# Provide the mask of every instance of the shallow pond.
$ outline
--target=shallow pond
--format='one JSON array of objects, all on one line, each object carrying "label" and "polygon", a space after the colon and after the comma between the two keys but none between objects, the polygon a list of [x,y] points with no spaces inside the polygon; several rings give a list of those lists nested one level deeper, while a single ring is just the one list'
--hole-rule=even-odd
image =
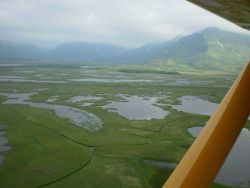
[{"label": "shallow pond", "polygon": [[37,71],[29,70],[19,70],[21,71],[17,71],[15,72],[28,73],[35,73]]},{"label": "shallow pond", "polygon": [[72,103],[76,103],[80,105],[81,106],[87,107],[88,106],[92,106],[96,102],[103,99],[103,97],[99,96],[95,96],[88,95],[84,96],[75,96],[69,99],[68,101]]},{"label": "shallow pond", "polygon": [[63,81],[62,81],[42,80],[34,80],[24,79],[4,78],[0,78],[0,82],[16,82],[27,83],[25,82],[30,83],[53,83],[57,84],[68,83]]},{"label": "shallow pond", "polygon": [[7,151],[11,149],[11,148],[8,144],[8,140],[5,136],[5,132],[3,131],[1,125],[0,128],[0,164],[1,166],[4,162],[5,157],[2,155],[1,155],[2,153]]},{"label": "shallow pond", "polygon": [[109,111],[116,112],[120,115],[130,120],[145,120],[158,119],[162,119],[170,113],[156,106],[155,105],[158,99],[154,98],[147,98],[136,96],[131,96],[119,95],[125,100],[123,101],[114,101],[102,107],[105,109],[108,109]]},{"label": "shallow pond", "polygon": [[161,168],[174,169],[177,165],[178,164],[164,161],[156,160],[146,159],[144,160],[143,161],[143,162],[151,165],[154,167],[159,168]]},{"label": "shallow pond", "polygon": [[[178,111],[201,115],[206,115],[211,116],[214,111],[215,111],[219,104],[211,102],[205,99],[195,96],[183,96],[179,98],[178,98],[181,102],[181,104],[175,105],[171,105],[172,108]],[[250,119],[250,115],[248,119],[249,121]]]},{"label": "shallow pond", "polygon": [[218,105],[217,103],[213,103],[207,100],[199,98],[200,97],[192,96],[183,96],[177,99],[181,100],[181,104],[177,105],[171,105],[172,108],[178,111],[181,111],[189,113],[202,115],[206,115],[210,116],[217,107]]},{"label": "shallow pond", "polygon": [[94,96],[88,95],[86,96],[77,96],[70,98],[70,99],[69,101],[73,103],[86,102],[86,101],[91,102],[95,102],[102,99],[104,98],[99,96]]},{"label": "shallow pond", "polygon": [[25,77],[17,76],[0,76],[0,79],[27,79]]},{"label": "shallow pond", "polygon": [[138,79],[139,80],[135,79],[137,80],[123,79],[110,79],[94,78],[82,78],[78,79],[68,79],[68,81],[84,82],[93,82],[108,83],[123,83],[138,82],[150,82],[150,83],[154,81],[150,80],[146,80]]},{"label": "shallow pond", "polygon": [[52,103],[57,101],[59,97],[58,95],[54,95],[56,96],[52,96],[45,101],[46,102]]},{"label": "shallow pond", "polygon": [[[250,131],[247,129],[243,128],[240,135],[237,140],[230,153],[219,172],[216,178],[215,177],[215,182],[226,185],[230,186],[241,187],[250,187]],[[188,131],[193,137],[197,137],[198,135],[202,129],[202,127],[192,127],[194,128],[189,128]]]},{"label": "shallow pond", "polygon": [[194,80],[193,80],[178,79],[174,80],[171,84],[171,85],[176,86],[181,86],[196,85],[202,85],[207,84],[212,82],[210,81]]},{"label": "shallow pond", "polygon": [[18,104],[29,105],[29,106],[37,108],[50,109],[54,110],[57,116],[63,118],[69,119],[72,123],[76,125],[86,129],[90,131],[98,131],[102,126],[102,121],[96,116],[95,115],[85,111],[76,108],[68,107],[68,106],[43,103],[40,103],[28,102],[30,96],[34,95],[36,93],[24,93],[20,94],[20,93],[16,94],[12,94],[0,93],[0,95],[6,96],[8,99],[2,104]]}]

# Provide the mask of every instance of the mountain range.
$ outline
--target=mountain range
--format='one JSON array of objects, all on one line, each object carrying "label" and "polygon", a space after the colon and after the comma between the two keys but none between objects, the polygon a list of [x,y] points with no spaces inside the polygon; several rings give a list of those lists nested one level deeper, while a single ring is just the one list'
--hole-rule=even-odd
[{"label": "mountain range", "polygon": [[68,43],[60,45],[53,49],[45,50],[33,45],[20,43],[18,44],[0,41],[0,60],[23,60],[27,59],[38,60],[63,60],[64,62],[77,61],[99,64],[137,64],[149,68],[169,70],[176,70],[180,69],[184,70],[188,69],[205,70],[217,70],[228,71],[240,69],[245,62],[250,59],[250,35],[230,32],[221,30],[217,28],[207,28],[203,30],[183,37],[177,37],[172,40],[166,42],[153,44],[148,44],[139,48],[131,49],[115,45],[95,43],[77,42]]}]

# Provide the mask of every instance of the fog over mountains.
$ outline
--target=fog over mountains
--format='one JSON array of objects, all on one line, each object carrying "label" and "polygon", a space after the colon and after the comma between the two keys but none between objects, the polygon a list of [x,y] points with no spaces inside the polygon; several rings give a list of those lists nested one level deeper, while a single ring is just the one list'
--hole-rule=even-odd
[{"label": "fog over mountains", "polygon": [[193,68],[210,70],[215,69],[224,69],[226,65],[233,69],[239,69],[245,61],[249,60],[250,56],[250,35],[229,32],[214,28],[207,28],[199,32],[196,32],[190,35],[182,37],[178,37],[170,41],[154,44],[148,44],[139,48],[131,49],[115,45],[95,43],[77,42],[68,43],[60,45],[53,49],[45,50],[36,46],[28,44],[17,44],[0,41],[0,59],[9,60],[23,60],[27,59],[42,60],[69,60],[68,63],[74,60],[91,63],[100,64],[153,64],[160,67],[171,66],[180,66]]}]

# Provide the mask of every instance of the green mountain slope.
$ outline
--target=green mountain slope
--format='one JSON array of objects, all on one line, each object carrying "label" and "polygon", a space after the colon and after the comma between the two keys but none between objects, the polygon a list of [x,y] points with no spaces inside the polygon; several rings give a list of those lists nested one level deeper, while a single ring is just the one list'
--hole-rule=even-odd
[{"label": "green mountain slope", "polygon": [[124,64],[132,70],[142,69],[162,71],[169,71],[174,72],[178,71],[195,70],[218,71],[237,71],[242,68],[243,64],[250,59],[250,35],[243,34],[224,31],[216,28],[208,28],[203,30],[181,38],[176,38],[166,42],[154,44],[148,44],[139,48],[131,49],[108,44],[78,42],[62,44],[54,49],[43,50],[32,45],[24,44],[15,44],[0,42],[0,60],[8,59],[9,60],[20,59],[53,60],[68,60],[59,62],[73,63],[76,61],[84,63],[105,64],[119,65]]},{"label": "green mountain slope", "polygon": [[146,67],[151,65],[156,68],[172,70],[176,70],[180,69],[183,70],[188,69],[205,70],[228,71],[235,71],[241,69],[244,63],[250,59],[250,35],[246,35],[242,34],[223,31],[216,28],[208,28],[204,30],[185,37],[180,39],[180,40],[164,49],[162,49],[158,56],[151,60],[151,62]]}]

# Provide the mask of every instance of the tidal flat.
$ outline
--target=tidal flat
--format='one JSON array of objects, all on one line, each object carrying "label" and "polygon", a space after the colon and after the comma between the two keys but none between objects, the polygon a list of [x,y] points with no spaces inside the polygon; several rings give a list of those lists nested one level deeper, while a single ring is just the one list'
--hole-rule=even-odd
[{"label": "tidal flat", "polygon": [[[0,153],[4,158],[0,167],[0,187],[16,188],[37,187],[62,188],[71,187],[94,187],[123,188],[132,187],[154,188],[161,187],[195,139],[188,131],[189,128],[205,125],[214,109],[220,102],[231,85],[236,75],[226,75],[182,73],[175,75],[152,73],[124,73],[107,66],[103,67],[93,66],[36,66],[24,66],[2,66],[0,70],[0,125],[4,125],[4,138],[6,138],[11,149]],[[227,181],[215,181],[211,188],[244,187]],[[233,180],[229,173],[226,180]],[[249,128],[249,120],[245,128]],[[185,109],[194,109],[189,112]],[[79,120],[80,126],[76,125]]]}]

